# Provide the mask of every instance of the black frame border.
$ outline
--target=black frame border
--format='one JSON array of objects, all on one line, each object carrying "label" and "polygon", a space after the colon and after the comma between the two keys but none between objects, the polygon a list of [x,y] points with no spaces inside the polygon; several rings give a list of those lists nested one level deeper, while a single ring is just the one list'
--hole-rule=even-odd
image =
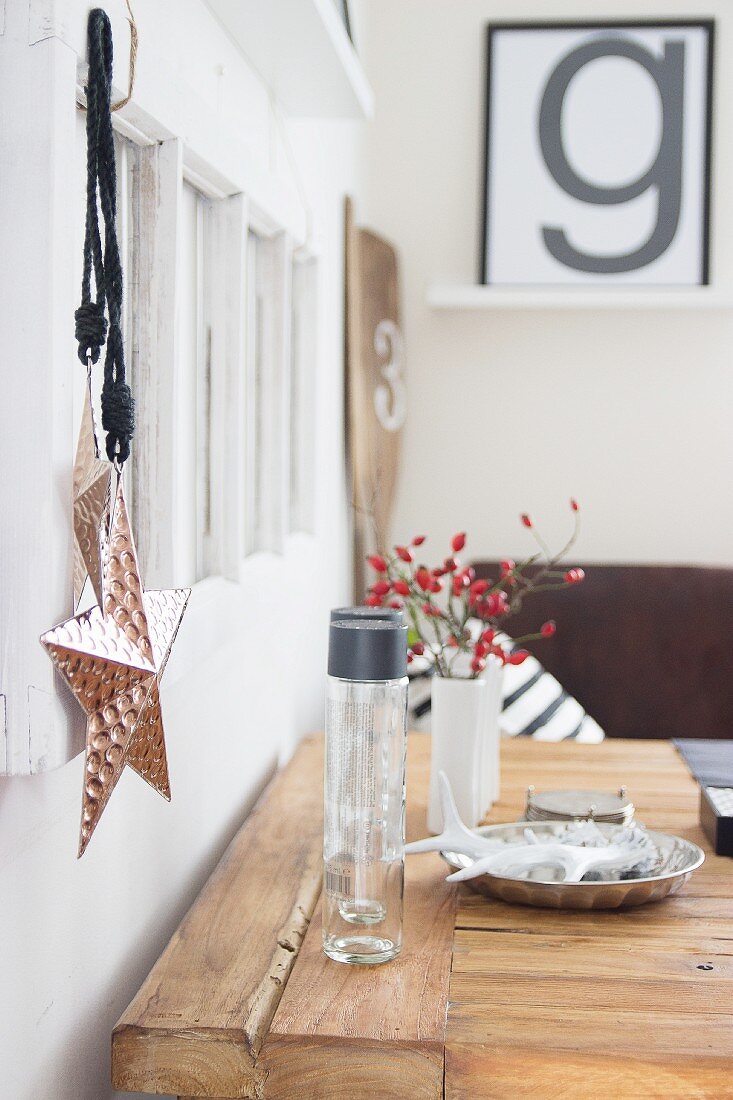
[{"label": "black frame border", "polygon": [[[711,206],[713,98],[715,20],[711,19],[691,19],[563,21],[494,22],[487,24],[485,87],[483,122],[483,176],[479,270],[479,285],[499,285],[489,282],[488,202],[490,186],[489,167],[491,104],[492,37],[495,33],[504,31],[539,30],[592,30],[633,28],[644,29],[669,28],[701,28],[707,31],[707,43],[706,60],[707,64],[705,106],[706,114],[704,147],[702,253],[701,281],[695,285],[710,286],[710,236]],[[532,288],[541,284],[531,284]]]}]

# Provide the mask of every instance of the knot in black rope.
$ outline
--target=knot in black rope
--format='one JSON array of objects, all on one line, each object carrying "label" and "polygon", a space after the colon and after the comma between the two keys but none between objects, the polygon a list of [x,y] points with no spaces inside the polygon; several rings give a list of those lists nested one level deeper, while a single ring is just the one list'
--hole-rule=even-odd
[{"label": "knot in black rope", "polygon": [[[101,400],[103,429],[107,432],[106,451],[109,459],[121,465],[129,457],[131,440],[134,429],[134,402],[125,378],[124,350],[120,322],[122,309],[123,277],[116,231],[117,187],[114,139],[111,117],[111,97],[113,54],[111,24],[103,9],[93,9],[88,19],[87,144],[87,203],[81,296],[81,303],[75,314],[79,357],[82,362],[97,362],[102,344],[107,343]],[[99,223],[99,208],[104,222],[104,248]],[[92,298],[92,273],[94,277],[95,294]]]},{"label": "knot in black rope", "polygon": [[117,461],[120,465],[128,459],[130,451],[130,441],[134,431],[134,400],[127,382],[114,382],[110,385],[103,388],[101,399],[103,427],[107,433],[106,444],[106,452],[110,461]]},{"label": "knot in black rope", "polygon": [[107,322],[102,304],[90,301],[79,306],[75,312],[75,336],[78,343],[78,357],[82,363],[86,364],[89,357],[94,364],[98,361],[101,347],[105,342],[107,330]]}]

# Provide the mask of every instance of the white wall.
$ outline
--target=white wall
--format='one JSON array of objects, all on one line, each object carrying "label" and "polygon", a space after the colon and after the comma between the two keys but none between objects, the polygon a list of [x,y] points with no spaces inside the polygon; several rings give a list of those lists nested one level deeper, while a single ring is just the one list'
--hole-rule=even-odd
[{"label": "white wall", "polygon": [[[190,78],[191,95],[205,89],[202,100],[222,103],[228,119],[239,117],[250,171],[273,172],[288,195],[299,195],[311,211],[314,247],[320,257],[318,361],[315,404],[317,510],[314,536],[290,536],[283,557],[261,554],[248,562],[229,614],[238,629],[237,644],[222,649],[207,617],[207,582],[197,588],[179,639],[189,653],[195,641],[208,655],[194,675],[181,676],[174,649],[162,689],[173,797],[169,806],[127,769],[121,779],[86,856],[76,861],[83,760],[80,756],[58,770],[25,778],[0,778],[0,1096],[5,1100],[100,1100],[109,1095],[109,1047],[112,1028],[274,768],[302,734],[320,725],[328,607],[345,601],[349,583],[348,514],[343,462],[342,203],[344,192],[358,193],[361,123],[302,121],[276,123],[269,91],[198,0],[184,0],[172,25],[177,37],[166,58],[159,51],[171,17],[166,0],[155,0],[137,14],[140,28],[139,87],[145,91],[150,57],[176,81],[184,49],[195,50],[201,71]],[[230,94],[222,97],[216,86],[219,63],[225,63]],[[237,148],[227,148],[228,177],[238,179]],[[123,4],[114,4],[115,28],[124,44]],[[184,140],[200,123],[198,116],[181,120]],[[9,18],[6,33],[25,33],[21,19]],[[79,369],[70,329],[68,370]],[[73,4],[75,21],[82,23],[87,4]],[[293,149],[290,158],[284,152],[283,127]],[[67,197],[69,206],[84,202],[81,194]],[[26,584],[43,584],[43,577],[26,577]],[[180,100],[170,93],[171,106],[180,111]],[[206,137],[216,146],[216,126]],[[3,371],[17,368],[5,360]]]},{"label": "white wall", "polygon": [[425,289],[431,281],[476,282],[481,196],[486,24],[491,20],[716,17],[712,277],[733,287],[733,210],[728,200],[733,179],[732,93],[733,11],[723,1],[669,0],[665,3],[493,0],[370,0],[364,53],[366,69],[376,95],[376,119],[369,133],[367,194],[361,217],[394,241],[401,253],[410,406],[401,481],[393,529],[398,542],[420,531],[442,547],[454,530],[468,528],[473,555],[521,554],[533,545],[516,520],[521,510],[532,512],[551,540],[560,540],[568,524],[567,497],[576,494],[584,508],[584,527],[578,553],[585,560],[733,563],[733,515],[729,487],[733,478],[733,311],[439,311],[426,307]]}]

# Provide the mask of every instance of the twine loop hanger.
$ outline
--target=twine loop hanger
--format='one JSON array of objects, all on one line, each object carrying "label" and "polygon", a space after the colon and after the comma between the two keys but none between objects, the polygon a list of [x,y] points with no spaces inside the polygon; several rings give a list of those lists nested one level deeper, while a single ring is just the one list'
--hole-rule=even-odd
[{"label": "twine loop hanger", "polygon": [[[113,106],[111,102],[113,51],[111,25],[106,12],[98,8],[90,13],[88,25],[88,54],[89,66],[86,90],[87,194],[81,301],[75,315],[79,360],[86,365],[90,376],[92,364],[98,361],[102,345],[106,343],[101,403],[106,455],[119,473],[130,452],[130,444],[134,430],[134,402],[126,379],[121,323],[123,276],[117,237],[117,177],[111,112],[129,102],[133,89],[137,34],[128,0],[131,30],[130,88],[126,98]],[[104,228],[104,246],[100,226],[100,209]]]}]

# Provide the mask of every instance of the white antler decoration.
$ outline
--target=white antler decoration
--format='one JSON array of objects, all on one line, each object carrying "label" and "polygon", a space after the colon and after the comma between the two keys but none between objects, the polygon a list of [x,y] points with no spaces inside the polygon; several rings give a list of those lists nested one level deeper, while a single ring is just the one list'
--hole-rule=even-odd
[{"label": "white antler decoration", "polygon": [[438,835],[405,845],[407,854],[431,851],[448,851],[462,853],[474,861],[471,865],[448,876],[446,881],[464,881],[487,873],[512,877],[525,877],[534,867],[551,866],[564,870],[564,882],[580,882],[589,871],[628,871],[644,863],[653,863],[657,852],[646,834],[639,828],[625,829],[618,835],[618,843],[606,843],[602,833],[594,825],[592,835],[585,826],[579,826],[575,835],[589,842],[589,846],[555,840],[542,842],[529,827],[524,830],[525,843],[510,844],[483,836],[467,828],[459,816],[447,775],[440,771],[439,778],[441,808],[443,813],[443,831]]},{"label": "white antler decoration", "polygon": [[449,780],[445,772],[439,771],[439,791],[443,822],[443,831],[438,835],[407,844],[405,848],[406,855],[431,851],[451,851],[463,853],[476,860],[504,845],[498,841],[483,837],[469,829],[463,822],[458,813]]}]

